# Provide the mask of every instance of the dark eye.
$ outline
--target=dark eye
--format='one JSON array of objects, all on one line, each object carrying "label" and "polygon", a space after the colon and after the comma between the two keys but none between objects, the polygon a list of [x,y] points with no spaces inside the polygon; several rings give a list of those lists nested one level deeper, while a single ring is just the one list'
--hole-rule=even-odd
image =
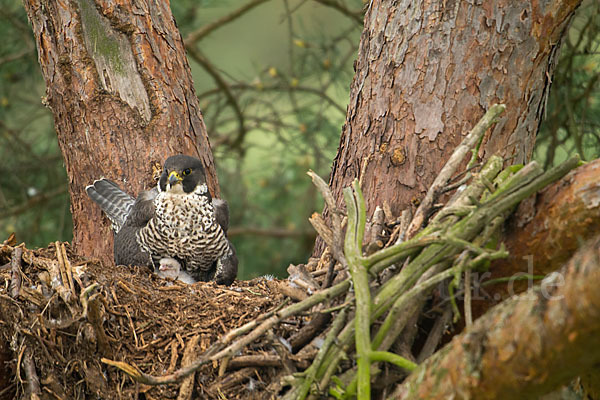
[{"label": "dark eye", "polygon": [[191,169],[188,168],[182,171],[182,172],[184,176],[186,176],[190,174],[191,173]]}]

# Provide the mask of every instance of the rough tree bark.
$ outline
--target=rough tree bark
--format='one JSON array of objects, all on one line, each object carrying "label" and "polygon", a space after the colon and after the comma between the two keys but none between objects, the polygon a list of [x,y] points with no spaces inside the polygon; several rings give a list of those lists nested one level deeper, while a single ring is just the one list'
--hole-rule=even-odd
[{"label": "rough tree bark", "polygon": [[342,204],[342,189],[361,174],[363,192],[367,201],[367,216],[371,215],[377,205],[382,206],[387,202],[394,216],[421,199],[451,153],[462,138],[493,103],[505,103],[507,110],[493,129],[486,135],[480,154],[484,159],[495,153],[511,159],[511,163],[521,163],[530,159],[538,126],[543,113],[559,44],[572,15],[581,0],[552,0],[545,2],[496,0],[480,2],[449,1],[445,2],[374,0],[366,14],[347,114],[330,182],[338,203]]},{"label": "rough tree bark", "polygon": [[[548,187],[538,194],[533,202],[522,203],[520,208],[508,226],[504,235],[504,243],[509,253],[507,258],[494,261],[485,275],[486,280],[520,276],[519,272],[541,276],[546,275],[560,268],[585,241],[600,233],[600,183],[597,178],[600,174],[600,160],[595,160],[573,171],[560,181]],[[531,279],[497,284],[480,288],[481,294],[473,303],[473,313],[476,318],[492,306],[513,295],[521,292],[538,283]]]},{"label": "rough tree bark", "polygon": [[105,219],[85,194],[84,187],[101,176],[113,179],[133,195],[152,184],[151,168],[154,163],[161,163],[171,154],[182,153],[199,156],[207,168],[208,183],[213,194],[218,195],[218,185],[207,135],[200,111],[182,41],[171,13],[169,2],[101,0],[77,0],[72,2],[24,0],[24,4],[33,28],[37,44],[39,60],[47,88],[46,103],[53,111],[57,135],[68,175],[74,231],[73,243],[78,253],[101,258],[105,262],[112,262],[112,237]]}]

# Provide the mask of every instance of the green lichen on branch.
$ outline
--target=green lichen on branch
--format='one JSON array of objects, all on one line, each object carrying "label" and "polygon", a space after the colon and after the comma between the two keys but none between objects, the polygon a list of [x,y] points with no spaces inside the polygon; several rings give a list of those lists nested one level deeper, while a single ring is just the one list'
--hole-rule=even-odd
[{"label": "green lichen on branch", "polygon": [[93,54],[94,58],[99,55],[105,58],[116,72],[122,74],[126,71],[123,64],[121,44],[118,37],[112,31],[108,22],[103,20],[104,17],[100,15],[95,6],[90,0],[78,0],[81,13],[81,20],[83,27],[83,32],[85,36],[87,45],[89,45],[88,50]]},{"label": "green lichen on branch", "polygon": [[148,123],[151,118],[151,111],[148,93],[143,83],[132,45],[127,35],[117,27],[112,25],[110,20],[103,15],[91,0],[78,0],[83,36],[88,55],[93,59],[101,89],[127,103],[132,109],[136,110],[144,123]]}]

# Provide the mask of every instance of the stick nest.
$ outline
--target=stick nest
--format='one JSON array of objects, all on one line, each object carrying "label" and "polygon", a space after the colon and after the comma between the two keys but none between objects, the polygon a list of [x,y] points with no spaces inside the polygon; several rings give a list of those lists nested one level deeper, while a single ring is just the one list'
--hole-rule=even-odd
[{"label": "stick nest", "polygon": [[[255,319],[277,306],[283,301],[276,282],[261,278],[250,281],[236,281],[230,288],[202,282],[191,285],[159,278],[146,269],[131,267],[105,267],[96,260],[85,259],[73,253],[67,243],[55,243],[47,248],[32,251],[22,247],[13,247],[7,240],[0,249],[0,399],[31,397],[69,399],[98,398],[108,399],[129,398],[164,399],[189,398],[193,391],[203,398],[260,398],[268,383],[283,369],[269,337],[255,343],[229,362],[231,371],[218,377],[218,364],[210,363],[199,368],[195,382],[152,386],[137,383],[120,371],[101,362],[101,356],[137,366],[143,372],[154,375],[168,374],[190,362],[228,331]],[[289,337],[296,328],[292,321],[274,328],[273,336]],[[22,250],[22,262],[14,256]]]}]

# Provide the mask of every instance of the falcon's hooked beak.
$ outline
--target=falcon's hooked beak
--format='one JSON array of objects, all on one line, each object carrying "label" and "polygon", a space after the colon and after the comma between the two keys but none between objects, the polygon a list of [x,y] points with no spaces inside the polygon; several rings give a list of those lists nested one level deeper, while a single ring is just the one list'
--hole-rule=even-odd
[{"label": "falcon's hooked beak", "polygon": [[171,171],[168,177],[168,182],[171,187],[178,183],[181,183],[183,178],[181,177],[177,171]]}]

